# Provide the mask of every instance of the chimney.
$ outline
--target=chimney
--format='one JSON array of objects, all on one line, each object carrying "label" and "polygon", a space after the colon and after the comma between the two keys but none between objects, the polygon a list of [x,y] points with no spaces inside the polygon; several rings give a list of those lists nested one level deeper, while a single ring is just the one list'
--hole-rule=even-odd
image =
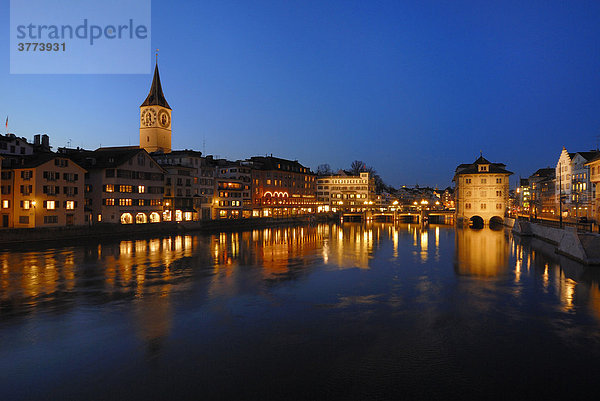
[{"label": "chimney", "polygon": [[43,134],[41,138],[42,138],[42,146],[48,148],[49,148],[49,136],[47,134]]},{"label": "chimney", "polygon": [[34,145],[39,146],[41,144],[40,139],[41,135],[40,134],[36,134],[35,136],[34,134]]}]

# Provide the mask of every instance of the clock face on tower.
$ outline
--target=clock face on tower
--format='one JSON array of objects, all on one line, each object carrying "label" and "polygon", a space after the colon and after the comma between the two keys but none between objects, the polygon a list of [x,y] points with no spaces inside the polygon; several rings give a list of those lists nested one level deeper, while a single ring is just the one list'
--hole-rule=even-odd
[{"label": "clock face on tower", "polygon": [[158,121],[161,127],[168,128],[170,123],[170,117],[167,111],[163,109],[159,111],[158,116]]},{"label": "clock face on tower", "polygon": [[147,127],[154,125],[156,121],[157,114],[155,110],[151,109],[146,109],[146,110],[142,112],[141,119],[141,124]]}]

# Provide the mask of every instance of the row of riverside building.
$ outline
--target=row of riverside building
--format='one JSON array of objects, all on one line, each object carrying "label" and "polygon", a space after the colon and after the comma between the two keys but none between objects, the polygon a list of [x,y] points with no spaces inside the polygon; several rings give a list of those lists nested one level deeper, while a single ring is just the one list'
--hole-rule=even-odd
[{"label": "row of riverside building", "polygon": [[596,186],[600,181],[600,151],[596,150],[573,152],[568,152],[564,146],[554,167],[540,168],[528,178],[521,178],[511,200],[511,212],[516,215],[526,215],[536,218],[557,219],[561,218],[574,221],[586,221],[597,220],[600,213],[600,201]]},{"label": "row of riverside building", "polygon": [[382,197],[376,195],[373,177],[366,172],[351,176],[343,172],[334,175],[320,177],[297,161],[268,156],[257,156],[242,160],[233,161],[206,156],[195,150],[171,150],[171,124],[172,110],[163,94],[158,67],[156,65],[150,92],[140,107],[140,146],[104,147],[94,150],[75,148],[60,148],[52,152],[48,135],[36,135],[32,143],[13,134],[0,135],[1,180],[0,207],[1,228],[28,228],[74,226],[101,224],[148,224],[166,222],[259,217],[284,217],[332,211],[361,211],[377,203]]}]

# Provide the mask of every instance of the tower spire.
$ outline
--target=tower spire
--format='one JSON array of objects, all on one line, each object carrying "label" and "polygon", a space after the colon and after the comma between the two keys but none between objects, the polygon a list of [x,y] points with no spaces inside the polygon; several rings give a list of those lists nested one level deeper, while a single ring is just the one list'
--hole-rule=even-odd
[{"label": "tower spire", "polygon": [[163,93],[160,80],[159,71],[157,62],[158,58],[158,52],[156,58],[156,62],[153,79],[149,94],[141,106],[149,106],[156,105],[167,108],[167,109],[171,109]]}]

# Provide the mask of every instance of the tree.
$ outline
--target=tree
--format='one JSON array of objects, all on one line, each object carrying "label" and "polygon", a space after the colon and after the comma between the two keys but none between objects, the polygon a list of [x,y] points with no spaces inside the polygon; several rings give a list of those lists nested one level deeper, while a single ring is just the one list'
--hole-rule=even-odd
[{"label": "tree", "polygon": [[359,175],[361,171],[362,172],[366,172],[366,165],[364,162],[359,160],[356,160],[351,163],[350,169],[350,173],[353,175]]},{"label": "tree", "polygon": [[333,175],[332,169],[331,169],[330,165],[325,163],[326,164],[320,164],[317,168],[317,175],[321,176],[332,175]]},{"label": "tree", "polygon": [[396,192],[394,188],[385,184],[381,177],[378,175],[376,170],[371,166],[367,166],[363,161],[359,160],[354,160],[351,164],[349,172],[353,175],[358,175],[362,172],[368,172],[374,180],[376,193],[380,193],[386,191],[391,193]]}]

